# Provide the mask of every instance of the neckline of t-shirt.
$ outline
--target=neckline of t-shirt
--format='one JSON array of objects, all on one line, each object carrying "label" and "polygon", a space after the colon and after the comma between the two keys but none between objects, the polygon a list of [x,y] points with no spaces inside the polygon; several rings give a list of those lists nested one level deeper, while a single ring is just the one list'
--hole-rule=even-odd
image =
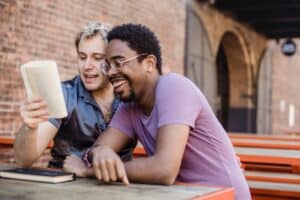
[{"label": "neckline of t-shirt", "polygon": [[139,109],[139,113],[141,117],[142,121],[146,121],[152,118],[153,113],[156,105],[156,102],[155,102],[151,112],[149,115],[144,114],[141,109]]},{"label": "neckline of t-shirt", "polygon": [[155,101],[152,109],[149,115],[145,115],[142,111],[141,109],[138,109],[140,115],[143,121],[149,120],[152,116],[154,112],[154,110],[156,107],[157,101],[156,97],[157,93],[156,95],[157,91],[157,88],[161,80],[165,75],[162,75],[160,76],[155,88]]}]

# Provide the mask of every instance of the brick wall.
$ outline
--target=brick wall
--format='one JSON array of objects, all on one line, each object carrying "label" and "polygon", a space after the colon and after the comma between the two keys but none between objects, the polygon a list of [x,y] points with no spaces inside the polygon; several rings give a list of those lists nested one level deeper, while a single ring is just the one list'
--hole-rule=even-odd
[{"label": "brick wall", "polygon": [[136,1],[120,0],[116,1],[104,0],[92,0],[88,1],[74,0],[66,0],[62,1],[56,0],[47,1],[33,0],[0,0],[0,97],[0,135],[14,135],[20,124],[20,119],[18,115],[18,109],[21,101],[25,98],[25,94],[22,81],[20,77],[19,65],[33,59],[53,59],[58,62],[60,74],[62,79],[68,79],[72,77],[77,73],[76,66],[76,52],[73,44],[75,35],[87,22],[97,20],[104,21],[113,25],[128,22],[141,23],[147,25],[157,34],[161,41],[164,61],[164,66],[182,74],[183,67],[185,26],[185,1],[181,0],[166,0],[158,2],[144,0]]},{"label": "brick wall", "polygon": [[[272,118],[273,124],[272,128],[274,134],[279,134],[291,129],[295,130],[300,133],[300,90],[299,79],[300,69],[299,65],[300,61],[300,56],[299,52],[289,58],[281,53],[281,44],[285,41],[280,39],[279,43],[273,42],[271,43],[273,44],[271,50],[273,55],[272,80]],[[294,125],[290,127],[289,120],[289,106],[294,104],[295,112],[295,118]],[[294,42],[297,44],[298,50],[300,45],[300,39],[295,39]]]},{"label": "brick wall", "polygon": [[[141,23],[146,25],[152,29],[157,35],[161,41],[163,57],[164,70],[170,69],[176,72],[183,73],[183,68],[185,29],[185,0],[174,0],[154,1],[141,0],[137,1],[131,0],[120,0],[116,1],[106,0],[91,0],[87,1],[77,0],[66,0],[62,1],[58,0],[0,0],[0,114],[0,136],[13,136],[19,128],[21,124],[19,113],[19,106],[26,96],[20,74],[19,66],[23,63],[36,59],[51,59],[56,60],[59,66],[59,70],[62,80],[71,78],[77,73],[76,64],[76,52],[74,46],[74,40],[76,33],[80,31],[85,24],[90,21],[101,21],[115,25],[127,22]],[[0,161],[13,162],[13,153],[11,148],[2,148],[0,154]],[[49,158],[49,152],[46,152],[44,157],[37,162],[38,167],[44,165]]]}]

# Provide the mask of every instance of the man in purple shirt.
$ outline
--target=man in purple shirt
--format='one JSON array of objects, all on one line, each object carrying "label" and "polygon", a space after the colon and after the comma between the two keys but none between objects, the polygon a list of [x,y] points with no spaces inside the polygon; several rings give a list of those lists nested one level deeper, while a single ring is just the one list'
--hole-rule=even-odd
[{"label": "man in purple shirt", "polygon": [[[155,35],[146,26],[131,24],[126,24],[113,28],[108,35],[109,43],[106,52],[107,62],[101,66],[104,73],[108,75],[116,93],[124,103],[117,110],[105,134],[100,135],[93,148],[88,155],[92,160],[94,172],[97,178],[105,182],[111,182],[119,180],[126,184],[130,181],[145,183],[166,184],[173,184],[175,180],[185,182],[227,187],[233,187],[235,191],[235,198],[241,200],[251,199],[247,184],[237,161],[233,147],[226,133],[216,118],[206,99],[198,88],[188,79],[180,75],[175,74],[161,75],[161,55],[159,42]],[[117,153],[132,139],[138,139],[143,145],[148,155],[148,158],[138,158],[128,162],[122,162]]]}]

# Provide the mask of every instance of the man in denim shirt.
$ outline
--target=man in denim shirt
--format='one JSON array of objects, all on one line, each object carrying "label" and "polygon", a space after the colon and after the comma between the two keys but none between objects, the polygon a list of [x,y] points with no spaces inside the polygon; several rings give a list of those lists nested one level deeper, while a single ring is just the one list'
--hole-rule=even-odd
[{"label": "man in denim shirt", "polygon": [[[63,82],[62,86],[68,113],[67,117],[60,119],[49,119],[49,114],[47,104],[41,97],[29,99],[21,106],[20,113],[24,122],[16,137],[15,146],[14,144],[16,163],[22,166],[31,166],[40,156],[50,142],[54,139],[54,146],[51,151],[52,159],[49,163],[49,167],[62,168],[67,171],[73,171],[82,176],[86,176],[76,169],[80,169],[81,159],[83,152],[90,147],[106,127],[119,104],[119,99],[114,96],[113,87],[101,70],[101,65],[103,64],[105,56],[105,49],[107,45],[106,35],[109,30],[107,26],[101,23],[93,22],[86,26],[83,31],[79,33],[75,41],[78,57],[78,67],[79,75],[70,81]],[[135,144],[132,144],[120,152],[120,156],[125,160],[131,159],[131,151]]]}]

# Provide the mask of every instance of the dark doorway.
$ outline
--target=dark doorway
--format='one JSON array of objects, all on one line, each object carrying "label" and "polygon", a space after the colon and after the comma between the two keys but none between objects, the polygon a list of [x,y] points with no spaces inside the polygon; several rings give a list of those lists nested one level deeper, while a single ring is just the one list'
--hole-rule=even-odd
[{"label": "dark doorway", "polygon": [[226,131],[228,131],[228,121],[229,101],[229,93],[230,95],[229,88],[229,76],[227,59],[225,54],[225,50],[224,49],[223,44],[221,44],[218,51],[217,56],[216,64],[217,66],[217,96],[218,94],[217,101],[217,117],[223,126]]},{"label": "dark doorway", "polygon": [[255,106],[253,100],[251,74],[252,74],[250,66],[246,61],[246,51],[243,49],[241,40],[235,32],[225,32],[221,41],[216,59],[217,69],[218,84],[219,106],[219,118],[228,132],[241,132],[248,133],[255,132],[256,125]]}]

